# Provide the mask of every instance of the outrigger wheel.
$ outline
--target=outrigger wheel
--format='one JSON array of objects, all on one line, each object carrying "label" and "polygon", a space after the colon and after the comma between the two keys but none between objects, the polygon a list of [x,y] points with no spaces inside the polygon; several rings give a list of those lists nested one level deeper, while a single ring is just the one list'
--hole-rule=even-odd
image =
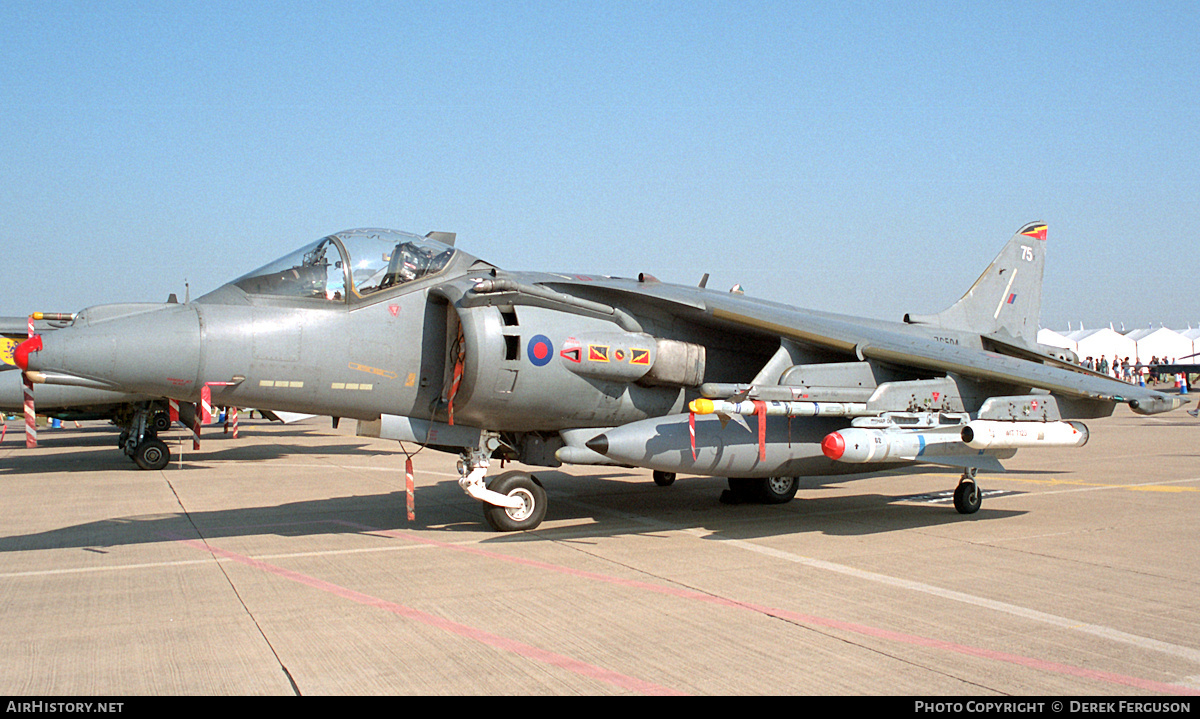
[{"label": "outrigger wheel", "polygon": [[508,471],[497,476],[487,485],[489,490],[505,495],[519,498],[522,503],[520,507],[508,508],[487,504],[483,505],[485,520],[493,530],[505,532],[530,530],[536,528],[546,516],[547,496],[543,488],[533,475],[518,471]]},{"label": "outrigger wheel", "polygon": [[982,501],[982,494],[975,479],[977,470],[973,467],[965,470],[963,475],[953,495],[955,509],[962,514],[973,514],[980,509]]}]

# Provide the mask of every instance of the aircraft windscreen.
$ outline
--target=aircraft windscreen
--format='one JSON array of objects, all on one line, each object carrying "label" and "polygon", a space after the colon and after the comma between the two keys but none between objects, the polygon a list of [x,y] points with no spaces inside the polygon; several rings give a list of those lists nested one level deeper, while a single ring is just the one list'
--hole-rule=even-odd
[{"label": "aircraft windscreen", "polygon": [[[376,292],[401,285],[442,271],[456,252],[453,248],[439,241],[407,233],[390,230],[350,230],[327,237],[281,258],[235,280],[233,284],[250,294],[312,298],[336,302],[365,297]],[[348,295],[346,290],[347,266],[350,280]]]},{"label": "aircraft windscreen", "polygon": [[332,237],[327,237],[313,244],[296,251],[235,280],[233,284],[250,294],[275,295],[321,299],[338,302],[344,301],[344,259],[338,246]]}]

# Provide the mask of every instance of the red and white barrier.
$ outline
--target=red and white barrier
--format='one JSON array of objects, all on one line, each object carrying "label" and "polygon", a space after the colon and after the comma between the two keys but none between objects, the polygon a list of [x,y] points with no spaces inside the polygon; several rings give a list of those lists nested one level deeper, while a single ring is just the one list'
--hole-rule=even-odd
[{"label": "red and white barrier", "polygon": [[[200,446],[201,425],[212,423],[212,409],[211,388],[215,386],[221,387],[226,386],[235,386],[237,382],[220,381],[206,382],[201,388],[201,400],[196,409],[193,427],[193,449],[199,450]],[[232,419],[233,429],[233,438],[237,439],[239,435],[237,408],[230,408],[227,417],[227,425]]]},{"label": "red and white barrier", "polygon": [[407,456],[405,468],[406,476],[406,490],[407,518],[410,522],[415,520],[415,499],[414,482],[413,465],[411,456]]},{"label": "red and white barrier", "polygon": [[[26,448],[35,448],[37,444],[36,416],[33,391],[33,384],[26,373],[22,371],[22,377],[24,389],[24,411],[26,427]],[[28,337],[32,338],[35,334],[34,317],[30,315],[27,322]]]},{"label": "red and white barrier", "polygon": [[200,446],[201,427],[211,421],[211,387],[206,383],[201,388],[200,402],[196,406],[194,414],[193,429],[193,450],[199,450]]}]

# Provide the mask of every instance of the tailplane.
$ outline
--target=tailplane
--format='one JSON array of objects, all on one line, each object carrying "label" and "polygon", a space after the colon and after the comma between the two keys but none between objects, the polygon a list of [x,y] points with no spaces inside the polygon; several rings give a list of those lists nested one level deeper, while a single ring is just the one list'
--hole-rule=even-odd
[{"label": "tailplane", "polygon": [[1031,347],[1036,346],[1045,259],[1047,226],[1042,222],[1033,222],[1024,226],[1015,234],[961,299],[944,311],[931,315],[905,314],[904,322],[989,335],[1007,336]]}]

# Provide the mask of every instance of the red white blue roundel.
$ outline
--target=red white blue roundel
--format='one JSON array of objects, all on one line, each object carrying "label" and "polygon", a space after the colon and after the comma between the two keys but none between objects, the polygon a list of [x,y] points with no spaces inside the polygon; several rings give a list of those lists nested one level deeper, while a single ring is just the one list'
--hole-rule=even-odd
[{"label": "red white blue roundel", "polygon": [[527,355],[530,362],[534,365],[539,367],[544,366],[550,362],[554,352],[553,345],[550,339],[543,335],[538,334],[532,337],[529,342],[527,348]]}]

